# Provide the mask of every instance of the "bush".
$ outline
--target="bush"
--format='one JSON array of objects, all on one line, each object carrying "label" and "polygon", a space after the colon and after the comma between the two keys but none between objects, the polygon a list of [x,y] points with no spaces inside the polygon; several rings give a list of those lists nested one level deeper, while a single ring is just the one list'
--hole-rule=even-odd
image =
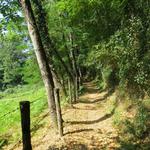
[{"label": "bush", "polygon": [[121,119],[122,112],[118,110],[116,110],[114,115],[113,118],[113,124],[118,127],[120,126],[122,122],[122,117]]},{"label": "bush", "polygon": [[129,133],[131,136],[132,137],[136,139],[140,139],[143,138],[143,137],[148,130],[148,123],[149,117],[148,112],[145,108],[140,102],[138,105],[138,109],[136,114],[132,121],[128,119],[127,118],[124,122],[125,126],[124,133]]}]

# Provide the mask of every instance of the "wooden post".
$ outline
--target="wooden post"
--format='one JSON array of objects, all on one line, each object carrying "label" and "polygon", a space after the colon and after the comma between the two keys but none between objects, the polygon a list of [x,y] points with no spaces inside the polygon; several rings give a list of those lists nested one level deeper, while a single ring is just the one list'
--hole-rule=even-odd
[{"label": "wooden post", "polygon": [[32,150],[31,142],[30,127],[30,102],[28,101],[23,101],[21,102],[20,103],[21,120],[22,134],[23,147],[23,150]]},{"label": "wooden post", "polygon": [[56,106],[57,118],[58,128],[59,134],[62,138],[63,134],[63,123],[61,110],[60,101],[59,89],[57,87],[55,90],[55,102]]},{"label": "wooden post", "polygon": [[78,91],[79,90],[78,85],[78,76],[75,77],[76,83],[76,100],[80,99],[79,98]]},{"label": "wooden post", "polygon": [[73,85],[73,103],[76,103],[77,98],[76,95],[76,78],[74,78]]},{"label": "wooden post", "polygon": [[69,77],[68,79],[68,86],[69,96],[69,100],[71,107],[72,105],[72,89],[71,91],[72,87],[71,89],[71,82]]}]

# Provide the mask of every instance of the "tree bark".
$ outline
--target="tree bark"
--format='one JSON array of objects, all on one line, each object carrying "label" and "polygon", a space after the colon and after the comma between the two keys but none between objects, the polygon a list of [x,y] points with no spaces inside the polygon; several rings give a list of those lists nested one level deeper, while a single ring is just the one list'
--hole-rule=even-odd
[{"label": "tree bark", "polygon": [[46,55],[41,39],[40,35],[35,19],[31,5],[30,0],[22,0],[20,1],[24,12],[26,21],[28,28],[29,33],[34,47],[35,52],[39,66],[43,80],[46,90],[47,95],[48,103],[50,109],[50,113],[52,121],[53,126],[57,128],[57,120],[56,109],[54,95],[54,84],[52,74],[50,70],[48,61]]},{"label": "tree bark", "polygon": [[60,137],[64,136],[63,135],[63,122],[61,109],[60,100],[59,89],[56,88],[55,91],[55,99],[56,107],[57,115],[58,125],[58,129]]},{"label": "tree bark", "polygon": [[60,62],[64,68],[66,72],[69,76],[71,78],[72,78],[72,74],[70,70],[69,71],[68,67],[63,60],[58,51],[55,44],[53,42],[49,34],[46,20],[46,14],[44,10],[40,1],[38,0],[33,0],[33,2],[35,10],[36,18],[38,23],[38,27],[40,31],[40,33],[43,43],[44,47],[48,53],[48,55],[50,58],[51,63],[53,63],[52,60],[51,56],[53,55],[51,54],[55,55]]},{"label": "tree bark", "polygon": [[70,34],[70,40],[72,47],[70,51],[70,55],[72,62],[73,69],[74,79],[74,102],[75,100],[75,103],[78,98],[78,72],[76,58],[75,59],[74,45],[73,36],[71,32]]},{"label": "tree bark", "polygon": [[68,89],[69,101],[71,108],[72,106],[72,88],[70,78],[68,78]]},{"label": "tree bark", "polygon": [[66,89],[64,85],[61,81],[60,79],[62,78],[60,76],[59,78],[60,74],[58,77],[58,75],[54,68],[50,66],[52,75],[53,77],[55,88],[57,88],[62,89],[63,93],[63,95],[64,93],[66,97],[67,93]]}]

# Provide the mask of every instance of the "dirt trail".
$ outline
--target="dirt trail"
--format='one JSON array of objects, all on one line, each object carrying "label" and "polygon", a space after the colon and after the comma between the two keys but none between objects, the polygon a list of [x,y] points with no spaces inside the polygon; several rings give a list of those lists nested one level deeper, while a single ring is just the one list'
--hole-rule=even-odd
[{"label": "dirt trail", "polygon": [[[64,134],[65,134],[63,138],[61,138],[50,130],[50,126],[46,126],[42,127],[36,132],[40,133],[32,137],[33,150],[53,150],[57,149],[66,150],[101,150],[105,149],[109,150],[113,150],[117,148],[116,141],[118,136],[115,130],[112,125],[112,118],[113,112],[109,114],[106,113],[107,108],[106,104],[106,100],[108,96],[109,98],[109,93],[105,92],[101,92],[101,93],[97,90],[95,85],[92,83],[86,83],[85,86],[87,89],[85,94],[81,96],[80,95],[79,103],[75,104],[73,108],[68,108],[64,110],[63,111],[63,118],[65,122],[64,125]],[[16,149],[20,149],[19,147]]]}]

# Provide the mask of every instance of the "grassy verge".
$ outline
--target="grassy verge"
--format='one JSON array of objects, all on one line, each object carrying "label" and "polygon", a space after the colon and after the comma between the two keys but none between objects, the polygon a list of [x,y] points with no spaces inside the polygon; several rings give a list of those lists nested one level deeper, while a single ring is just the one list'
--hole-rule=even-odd
[{"label": "grassy verge", "polygon": [[0,147],[2,147],[2,145],[14,142],[18,140],[21,136],[20,119],[19,102],[25,100],[29,100],[31,103],[31,127],[34,126],[35,122],[35,118],[37,118],[42,111],[44,111],[47,107],[47,103],[46,99],[45,90],[43,86],[41,85],[34,85],[32,86],[26,86],[14,89],[12,93],[1,93],[2,97],[0,100]]}]

